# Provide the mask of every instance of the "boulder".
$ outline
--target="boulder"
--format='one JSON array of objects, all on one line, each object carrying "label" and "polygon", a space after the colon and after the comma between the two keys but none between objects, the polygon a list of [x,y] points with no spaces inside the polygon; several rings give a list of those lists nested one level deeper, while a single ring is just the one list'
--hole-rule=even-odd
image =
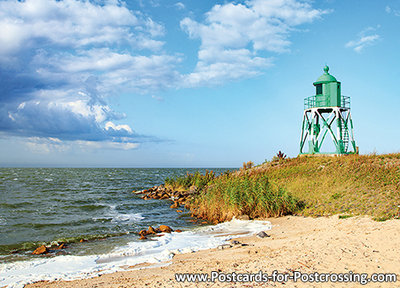
[{"label": "boulder", "polygon": [[143,235],[142,234],[140,238],[138,239],[143,240],[147,239],[148,238]]},{"label": "boulder", "polygon": [[58,250],[67,248],[65,244],[66,243],[61,243],[56,249]]},{"label": "boulder", "polygon": [[39,247],[32,252],[32,254],[37,255],[45,254],[48,253],[48,248],[44,245],[43,245]]},{"label": "boulder", "polygon": [[178,201],[175,201],[174,204],[173,203],[170,207],[171,209],[175,209],[179,207],[179,205]]},{"label": "boulder", "polygon": [[141,230],[139,233],[140,236],[146,236],[148,234],[146,230]]},{"label": "boulder", "polygon": [[183,231],[179,229],[178,229],[176,230],[175,231],[175,232],[180,233]]},{"label": "boulder", "polygon": [[148,231],[147,229],[147,234],[156,234],[156,232],[152,226],[149,226]]},{"label": "boulder", "polygon": [[258,233],[257,232],[257,237],[261,238],[270,237],[270,235],[269,235],[263,231],[262,231]]},{"label": "boulder", "polygon": [[172,228],[166,225],[161,225],[160,224],[159,229],[161,232],[170,233],[173,231]]}]

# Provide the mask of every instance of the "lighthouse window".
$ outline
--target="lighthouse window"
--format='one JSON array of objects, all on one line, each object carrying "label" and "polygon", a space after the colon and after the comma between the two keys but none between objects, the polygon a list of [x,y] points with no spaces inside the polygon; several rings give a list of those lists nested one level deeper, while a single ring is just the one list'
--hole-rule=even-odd
[{"label": "lighthouse window", "polygon": [[316,87],[316,95],[318,95],[322,94],[322,84],[317,84]]}]

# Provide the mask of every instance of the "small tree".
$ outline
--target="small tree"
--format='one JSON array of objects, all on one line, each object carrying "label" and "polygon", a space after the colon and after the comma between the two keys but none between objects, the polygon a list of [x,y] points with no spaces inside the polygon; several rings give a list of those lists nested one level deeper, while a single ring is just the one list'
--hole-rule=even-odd
[{"label": "small tree", "polygon": [[253,167],[254,167],[254,162],[250,161],[246,162],[243,162],[243,166],[242,169],[245,170],[249,169]]},{"label": "small tree", "polygon": [[286,156],[283,152],[279,151],[276,156],[275,155],[272,159],[273,162],[278,161],[280,161],[286,159],[287,155]]}]

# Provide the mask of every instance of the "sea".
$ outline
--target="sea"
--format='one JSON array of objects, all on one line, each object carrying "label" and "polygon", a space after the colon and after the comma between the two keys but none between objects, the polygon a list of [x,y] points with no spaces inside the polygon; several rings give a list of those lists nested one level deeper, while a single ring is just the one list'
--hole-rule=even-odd
[{"label": "sea", "polygon": [[[251,221],[235,220],[215,225],[211,225],[191,219],[190,212],[182,207],[178,209],[170,209],[172,202],[168,200],[143,200],[140,196],[131,192],[162,184],[167,177],[174,177],[196,172],[205,173],[207,169],[184,168],[10,168],[0,168],[0,287],[23,287],[25,284],[43,280],[68,280],[92,277],[106,273],[129,269],[135,269],[135,265],[146,262],[155,265],[167,265],[174,254],[190,252],[216,247],[231,239],[233,234],[244,236],[271,229],[268,221]],[[139,240],[138,232],[151,226],[156,227],[163,224],[184,231],[180,233],[175,232],[158,237],[151,237],[146,240]],[[68,248],[44,255],[32,255],[33,250],[42,245],[53,247],[61,243],[66,243]],[[218,168],[213,170],[217,175],[229,169]]]}]

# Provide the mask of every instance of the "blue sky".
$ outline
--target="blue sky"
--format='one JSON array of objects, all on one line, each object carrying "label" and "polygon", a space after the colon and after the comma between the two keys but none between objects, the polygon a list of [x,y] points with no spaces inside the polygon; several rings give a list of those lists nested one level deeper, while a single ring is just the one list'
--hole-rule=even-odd
[{"label": "blue sky", "polygon": [[357,145],[362,154],[400,152],[400,128],[398,114],[400,103],[400,55],[400,1],[325,0],[321,1],[269,0],[227,1],[183,1],[157,0],[107,1],[45,0],[3,1],[0,7],[0,166],[141,167],[240,167],[242,162],[251,160],[257,164],[273,157],[280,149],[293,158],[298,155],[304,98],[314,93],[313,82],[323,73],[322,67],[328,63],[332,75],[342,82],[342,94],[350,96]]}]

